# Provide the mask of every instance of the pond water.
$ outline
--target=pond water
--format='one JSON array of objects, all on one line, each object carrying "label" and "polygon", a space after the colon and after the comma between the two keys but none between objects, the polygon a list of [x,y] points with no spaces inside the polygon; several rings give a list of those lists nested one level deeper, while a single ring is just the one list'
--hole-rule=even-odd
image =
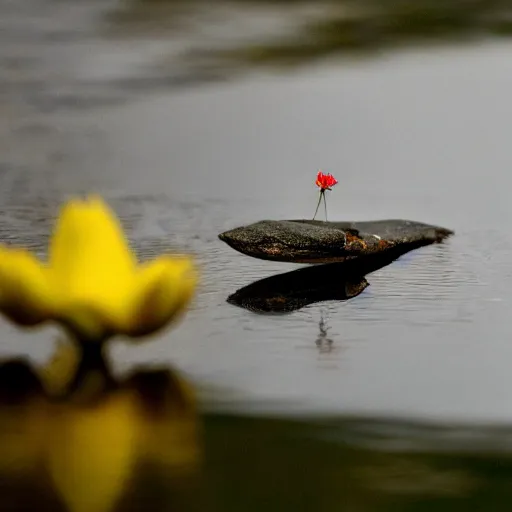
[{"label": "pond water", "polygon": [[[193,307],[179,326],[137,347],[119,343],[112,350],[119,369],[145,362],[174,365],[201,387],[219,389],[204,407],[273,415],[386,417],[463,424],[508,424],[512,419],[511,384],[512,235],[509,228],[512,156],[510,142],[512,68],[509,42],[484,42],[463,46],[405,50],[373,57],[317,63],[295,71],[256,72],[228,80],[213,80],[214,73],[189,77],[171,55],[187,41],[184,35],[171,42],[164,31],[155,38],[106,35],[102,16],[113,6],[106,2],[3,2],[0,30],[0,134],[0,233],[3,240],[24,244],[44,254],[48,232],[61,200],[73,193],[100,192],[114,205],[142,259],[167,249],[195,253],[202,272],[201,285]],[[259,315],[226,302],[227,296],[253,281],[300,267],[296,265],[260,261],[236,253],[216,237],[226,229],[262,219],[310,218],[316,205],[315,175],[318,167],[333,173],[340,183],[328,198],[330,220],[410,219],[439,225],[456,231],[445,243],[417,250],[365,277],[371,285],[351,300],[318,303],[284,315]],[[284,423],[273,429],[274,423],[213,415],[207,434],[215,440],[212,451],[222,452],[224,438],[230,437],[234,454],[241,441],[271,431],[253,446],[269,448],[265,463],[291,472],[281,485],[291,485],[296,442],[282,448]],[[50,355],[55,331],[20,333],[2,321],[1,355],[25,354],[41,362]],[[511,475],[505,464],[499,476],[479,466],[484,502]],[[313,427],[306,427],[303,460],[317,465]],[[418,502],[420,492],[412,499],[418,506],[383,504],[379,510],[425,510],[439,502]],[[334,510],[335,495],[315,508],[307,501],[318,495],[311,490],[302,509]],[[446,504],[472,486],[458,472],[457,491],[446,493]],[[245,502],[229,492],[229,477],[228,481],[223,511]],[[292,506],[290,495],[275,493],[274,510]],[[378,499],[351,503],[349,510],[372,510]],[[221,453],[213,453],[214,475],[221,465]],[[317,475],[325,484],[329,462]],[[453,458],[452,463],[460,469],[468,462]],[[471,435],[466,447],[478,444]],[[290,435],[298,427],[290,420]],[[236,475],[236,463],[227,475]]]}]

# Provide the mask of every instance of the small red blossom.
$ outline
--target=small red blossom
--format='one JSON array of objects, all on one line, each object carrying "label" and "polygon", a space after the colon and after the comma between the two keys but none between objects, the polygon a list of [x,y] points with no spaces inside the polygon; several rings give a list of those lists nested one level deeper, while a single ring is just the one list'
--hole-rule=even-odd
[{"label": "small red blossom", "polygon": [[333,186],[335,186],[338,182],[330,173],[326,174],[325,174],[320,171],[318,171],[318,172],[315,184],[323,191],[324,190],[331,190]]},{"label": "small red blossom", "polygon": [[318,171],[315,184],[320,188],[320,193],[319,198],[313,219],[315,220],[321,201],[324,200],[325,212],[325,218],[327,222],[327,209],[326,196],[325,191],[327,190],[331,191],[332,189],[338,182],[330,173],[325,174],[320,171]]}]

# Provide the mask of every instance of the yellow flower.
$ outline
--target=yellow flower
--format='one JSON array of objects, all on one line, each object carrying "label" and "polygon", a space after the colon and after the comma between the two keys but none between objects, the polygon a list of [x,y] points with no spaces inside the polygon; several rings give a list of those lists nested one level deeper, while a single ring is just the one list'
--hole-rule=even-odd
[{"label": "yellow flower", "polygon": [[137,337],[149,334],[163,327],[185,310],[195,290],[197,275],[191,259],[183,256],[162,256],[149,263],[139,264],[129,246],[119,222],[115,215],[99,197],[91,197],[86,200],[72,200],[63,206],[50,243],[47,263],[41,262],[27,250],[0,246],[0,311],[17,324],[29,326],[52,320],[62,324],[80,341],[102,341],[115,334]]}]

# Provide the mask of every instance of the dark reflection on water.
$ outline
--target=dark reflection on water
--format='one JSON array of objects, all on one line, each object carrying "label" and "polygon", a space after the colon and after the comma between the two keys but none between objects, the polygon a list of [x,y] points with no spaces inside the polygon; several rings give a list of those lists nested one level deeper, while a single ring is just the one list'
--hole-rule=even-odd
[{"label": "dark reflection on water", "polygon": [[335,263],[311,268],[301,269],[259,280],[237,291],[228,297],[227,302],[258,313],[289,313],[313,303],[330,300],[344,301],[359,295],[369,284],[361,273],[346,274],[343,264]]},{"label": "dark reflection on water", "polygon": [[[511,6],[509,0],[450,0],[446,1],[422,0],[413,3],[400,0],[322,0],[318,2],[287,0],[237,0],[212,2],[175,0],[138,0],[70,2],[28,0],[22,5],[5,1],[0,4],[0,61],[3,71],[0,87],[0,101],[9,104],[8,116],[13,105],[20,106],[22,115],[35,111],[42,115],[63,111],[84,111],[121,105],[146,93],[222,81],[262,66],[302,65],[320,59],[341,55],[358,55],[391,47],[511,35]],[[83,60],[86,67],[85,73],[75,64]],[[141,47],[133,52],[134,41]]]},{"label": "dark reflection on water", "polygon": [[[195,34],[195,41],[185,47],[183,62],[205,79],[215,76],[227,76],[242,68],[260,66],[301,65],[319,59],[338,55],[373,52],[385,48],[416,44],[432,44],[472,40],[491,36],[508,37],[512,32],[512,5],[509,0],[447,0],[422,0],[411,2],[400,0],[337,0],[314,2],[287,0],[242,0],[224,1],[208,4],[202,1],[164,0],[126,0],[109,11],[106,17],[110,32],[130,37],[152,33],[172,35]],[[251,16],[257,20],[251,25],[246,19]],[[215,25],[221,26],[216,32]],[[249,13],[244,17],[244,9]]]},{"label": "dark reflection on water", "polygon": [[302,308],[310,304],[325,301],[344,301],[358,296],[369,284],[364,276],[381,268],[391,263],[409,249],[405,248],[392,250],[385,254],[372,255],[353,261],[312,266],[273,276],[254,282],[238,290],[227,298],[227,302],[258,313],[288,313]]},{"label": "dark reflection on water", "polygon": [[509,510],[511,497],[512,459],[510,452],[512,433],[510,429],[463,428],[378,420],[332,418],[290,420],[268,417],[248,417],[216,414],[206,418],[206,471],[213,510],[281,511],[286,510],[339,511],[446,511]]},{"label": "dark reflection on water", "polygon": [[322,312],[319,324],[319,334],[315,342],[318,348],[320,353],[330,353],[333,348],[333,339],[327,335],[330,328],[327,324]]},{"label": "dark reflection on water", "polygon": [[109,372],[107,363],[99,358],[78,361],[73,346],[61,344],[49,365],[37,369],[21,359],[5,360],[0,366],[0,487],[2,494],[2,510],[25,511],[33,510],[83,512],[99,512],[147,510],[204,510],[199,492],[202,441],[193,393],[188,385],[174,370],[160,369],[135,370],[123,378],[114,378]]},{"label": "dark reflection on water", "polygon": [[[108,374],[108,364],[91,365],[73,389],[67,387],[79,364],[71,347],[62,343],[50,364],[38,370],[21,359],[5,360],[0,366],[0,489],[2,493],[2,510],[17,511],[41,510],[61,512],[176,511],[339,511],[509,510],[512,497],[512,428],[442,425],[372,418],[314,417],[249,416],[238,413],[207,412],[199,417],[189,385],[172,369],[135,370],[121,379]],[[327,329],[322,319],[320,329],[326,343]]]}]

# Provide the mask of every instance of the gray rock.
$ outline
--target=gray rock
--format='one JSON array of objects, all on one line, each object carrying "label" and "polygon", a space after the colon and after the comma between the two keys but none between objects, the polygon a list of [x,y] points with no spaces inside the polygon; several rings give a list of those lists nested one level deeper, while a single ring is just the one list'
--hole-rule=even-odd
[{"label": "gray rock", "polygon": [[301,263],[322,263],[341,262],[374,254],[383,254],[389,251],[404,253],[422,246],[438,243],[454,233],[449,229],[413,221],[392,219],[388,220],[352,222],[330,222],[306,220],[284,220],[280,221],[266,220],[233,229],[220,234],[219,238],[235,250],[252,257],[267,260]]}]

